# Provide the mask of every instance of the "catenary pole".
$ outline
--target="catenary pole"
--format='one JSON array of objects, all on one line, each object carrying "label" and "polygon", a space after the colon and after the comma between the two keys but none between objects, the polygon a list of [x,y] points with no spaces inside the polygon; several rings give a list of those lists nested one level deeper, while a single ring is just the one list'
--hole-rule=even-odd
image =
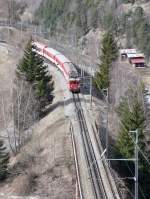
[{"label": "catenary pole", "polygon": [[90,82],[90,108],[92,108],[92,75],[91,73]]},{"label": "catenary pole", "polygon": [[135,174],[134,178],[135,184],[135,199],[138,199],[138,129],[137,129],[133,131],[129,131],[132,133],[135,133],[135,147],[134,151],[135,157]]},{"label": "catenary pole", "polygon": [[138,130],[135,131],[136,135],[135,148],[135,199],[138,199]]}]

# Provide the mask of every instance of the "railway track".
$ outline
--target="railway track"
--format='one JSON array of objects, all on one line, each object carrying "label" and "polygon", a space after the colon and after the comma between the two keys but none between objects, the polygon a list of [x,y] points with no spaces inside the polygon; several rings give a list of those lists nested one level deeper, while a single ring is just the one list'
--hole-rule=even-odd
[{"label": "railway track", "polygon": [[[88,128],[82,107],[80,100],[79,94],[73,94],[74,103],[76,108],[77,118],[79,122],[81,136],[82,138],[82,142],[84,146],[84,150],[87,164],[88,168],[87,172],[89,172],[90,179],[89,179],[91,182],[93,190],[93,195],[95,199],[110,199],[105,188],[99,167],[98,163],[90,136]],[[14,27],[15,27],[22,30],[29,28],[30,27],[28,25],[20,24],[15,24]],[[0,26],[7,26],[10,24],[6,23],[3,23],[3,21],[1,21],[0,24]],[[116,199],[115,194],[116,193],[113,193],[114,197],[112,198]],[[112,186],[110,181],[110,183],[112,191],[113,192]],[[36,27],[32,26],[30,28],[34,28]],[[105,165],[105,170],[107,170],[107,169]],[[85,191],[82,189],[81,187],[81,191]],[[109,177],[107,173],[107,175],[108,179]],[[78,163],[77,166],[78,168]],[[105,172],[108,173],[107,171]]]},{"label": "railway track", "polygon": [[[119,192],[117,193],[118,195],[117,197],[113,187],[113,184],[110,178],[110,175],[113,176],[113,173],[110,167],[111,166],[107,164],[109,163],[105,161],[104,163],[103,161],[103,165],[105,170],[106,175],[110,185],[111,191],[113,193],[114,199],[118,199],[118,196],[119,196],[120,199],[122,198],[121,193]],[[94,127],[92,125],[92,127],[94,134],[97,146],[101,155],[103,152],[103,150],[101,144],[100,138],[96,132],[95,131]],[[114,182],[116,183],[115,180]]]},{"label": "railway track", "polygon": [[[99,167],[97,159],[95,155],[95,153],[91,140],[88,128],[84,114],[80,100],[79,94],[73,94],[74,104],[75,104],[77,120],[79,121],[80,131],[84,148],[85,158],[86,156],[87,165],[91,183],[92,185],[94,198],[97,199],[110,199],[110,194],[108,197],[108,194],[105,188]],[[116,199],[115,192],[114,193],[112,188],[113,198]],[[110,183],[110,187],[112,187],[111,181]],[[104,168],[106,169],[106,164]]]}]

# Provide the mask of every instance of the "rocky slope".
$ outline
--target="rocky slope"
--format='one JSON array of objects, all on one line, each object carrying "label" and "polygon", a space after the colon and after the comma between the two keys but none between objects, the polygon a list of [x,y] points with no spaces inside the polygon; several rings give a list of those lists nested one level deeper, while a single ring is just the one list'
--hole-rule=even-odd
[{"label": "rocky slope", "polygon": [[83,33],[86,33],[89,29],[102,26],[103,27],[107,26],[113,19],[111,19],[111,16],[115,17],[118,16],[122,15],[123,13],[127,13],[130,11],[134,11],[137,7],[141,6],[147,14],[149,14],[148,10],[150,9],[150,1],[148,0],[137,0],[134,4],[128,3],[123,3],[129,1],[115,0],[116,1],[108,0],[107,2],[104,0],[96,1],[98,0],[72,0],[68,1],[60,0],[62,1],[56,0],[57,1],[49,0],[45,0],[43,1],[42,1],[38,11],[37,12],[38,19],[41,20],[40,19],[45,22],[47,26],[51,26],[54,28],[63,29],[63,28],[67,29],[71,27],[75,26],[82,29]]},{"label": "rocky slope", "polygon": [[14,0],[6,1],[0,0],[0,20],[10,19],[11,18],[15,20],[31,21],[33,18],[35,10],[38,8],[41,2],[41,0]]}]

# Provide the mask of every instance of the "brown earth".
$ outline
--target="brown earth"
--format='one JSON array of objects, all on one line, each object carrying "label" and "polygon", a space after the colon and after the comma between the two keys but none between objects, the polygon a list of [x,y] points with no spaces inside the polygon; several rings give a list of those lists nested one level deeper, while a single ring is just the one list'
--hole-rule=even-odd
[{"label": "brown earth", "polygon": [[[30,195],[38,196],[42,199],[45,197],[48,198],[66,198],[70,199],[74,198],[75,192],[75,172],[71,138],[69,130],[69,125],[64,115],[64,108],[59,102],[62,97],[63,91],[60,89],[59,84],[55,83],[54,101],[51,108],[51,113],[44,118],[32,128],[33,132],[33,137],[17,156],[11,158],[10,165],[12,173],[6,182],[0,184],[0,199],[4,199],[9,198],[13,195],[26,196]],[[23,53],[23,49],[24,45],[29,38],[29,34],[22,34],[18,31],[12,28],[1,28],[0,37],[1,37],[0,50],[0,114],[0,129],[6,129],[11,121],[10,108],[12,101],[12,89],[16,66]],[[57,79],[55,82],[59,82]]]}]

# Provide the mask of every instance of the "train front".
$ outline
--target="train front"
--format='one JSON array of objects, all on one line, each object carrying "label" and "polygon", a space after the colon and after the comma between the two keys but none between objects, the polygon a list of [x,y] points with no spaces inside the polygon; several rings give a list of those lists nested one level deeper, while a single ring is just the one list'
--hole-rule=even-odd
[{"label": "train front", "polygon": [[77,71],[71,71],[71,73],[69,75],[69,90],[74,93],[79,93],[80,91],[80,77],[79,79]]},{"label": "train front", "polygon": [[80,78],[76,79],[73,78],[69,80],[69,90],[74,93],[79,93],[80,91],[80,79],[78,79]]}]

